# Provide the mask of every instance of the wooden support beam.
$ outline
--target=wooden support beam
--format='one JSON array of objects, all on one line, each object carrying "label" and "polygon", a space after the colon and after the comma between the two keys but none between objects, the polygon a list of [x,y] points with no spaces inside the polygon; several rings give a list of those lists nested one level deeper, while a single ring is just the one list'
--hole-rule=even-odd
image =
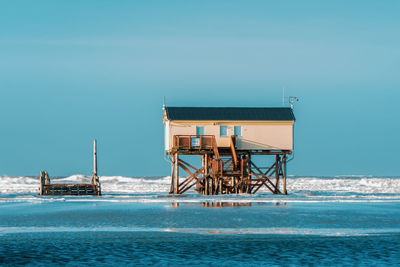
[{"label": "wooden support beam", "polygon": [[215,137],[212,138],[213,151],[216,159],[219,159],[220,157],[217,143]]},{"label": "wooden support beam", "polygon": [[195,170],[199,170],[198,169],[185,161],[181,159],[179,159],[179,162],[182,163]]},{"label": "wooden support beam", "polygon": [[[256,193],[262,186],[263,185],[264,185],[273,193],[275,192],[275,188],[273,189],[273,185],[271,182],[272,186],[272,187],[268,186],[266,182],[268,181],[270,182],[268,177],[261,177],[256,174],[257,173],[252,173],[259,179],[257,182],[254,186],[252,190],[252,193]],[[255,187],[256,186],[258,187]]]},{"label": "wooden support beam", "polygon": [[[263,184],[274,194],[281,193],[277,186],[270,181],[270,179],[271,177],[267,175],[272,171],[274,171],[276,172],[279,167],[276,161],[264,174],[252,161],[251,164],[259,173],[258,174],[253,171],[252,170],[252,174],[256,176],[258,180],[257,181],[253,188],[253,190],[255,186],[258,186],[254,191],[252,190],[251,189],[252,193],[256,193]],[[267,184],[268,182],[270,185],[269,187]]]},{"label": "wooden support beam", "polygon": [[173,192],[174,194],[178,194],[179,190],[179,167],[178,163],[179,159],[179,154],[177,153],[175,153],[174,156],[175,157],[174,162],[174,179]]},{"label": "wooden support beam", "polygon": [[277,191],[279,180],[279,172],[280,160],[280,156],[278,155],[276,155],[276,159],[275,166],[276,164],[275,171],[275,192],[274,192],[275,194],[278,193]]},{"label": "wooden support beam", "polygon": [[287,158],[286,153],[283,157],[283,188],[282,193],[285,195],[287,195],[286,183],[287,173]]},{"label": "wooden support beam", "polygon": [[238,164],[238,158],[236,153],[235,142],[235,137],[233,134],[230,138],[230,146],[233,160],[234,164],[234,169],[237,168]]},{"label": "wooden support beam", "polygon": [[204,167],[203,167],[199,169],[194,169],[194,172],[190,171],[180,160],[178,163],[179,167],[180,167],[186,172],[190,175],[186,180],[179,185],[179,188],[188,178],[192,177],[196,177],[194,178],[198,179],[197,176],[203,172],[204,172]]},{"label": "wooden support beam", "polygon": [[175,157],[173,154],[171,157],[171,183],[170,190],[169,194],[173,194],[174,192],[174,187],[175,181],[174,183],[175,175]]},{"label": "wooden support beam", "polygon": [[[251,193],[255,193],[264,186],[270,191],[275,194],[279,194],[286,193],[287,169],[286,171],[287,158],[286,151],[258,151],[260,155],[275,155],[275,160],[271,166],[258,168],[252,160],[253,151],[238,151],[232,147],[222,148],[216,147],[215,138],[208,137],[201,140],[201,148],[195,147],[191,147],[191,151],[186,151],[179,155],[199,155],[203,158],[201,159],[202,167],[199,169],[180,159],[174,160],[171,183],[171,191],[178,194],[182,194],[191,188],[196,184],[196,192],[201,192],[205,195]],[[176,171],[181,167],[189,176],[179,183],[179,175]],[[186,146],[188,138],[184,142],[179,141],[180,145]],[[177,153],[169,153],[175,158]],[[208,146],[208,150],[203,149]],[[280,184],[282,180],[282,187]]]},{"label": "wooden support beam", "polygon": [[240,193],[246,192],[244,191],[246,190],[244,185],[245,179],[244,175],[245,169],[244,171],[245,163],[245,159],[241,158],[240,161],[240,172],[241,170],[240,181],[241,184]]},{"label": "wooden support beam", "polygon": [[[195,185],[200,179],[197,178],[197,176],[201,174],[204,170],[204,167],[202,167],[190,176],[187,178],[185,180],[179,187],[180,187],[180,191],[177,193],[181,194],[185,192]],[[192,181],[196,181],[195,182],[191,183]]]},{"label": "wooden support beam", "polygon": [[[182,162],[182,161],[179,160],[178,164],[179,166],[180,167],[190,175],[190,176],[193,175],[193,172],[188,169],[189,168],[185,166]],[[195,169],[195,171],[198,171],[198,169]]]},{"label": "wooden support beam", "polygon": [[[259,178],[254,186],[261,185],[258,187],[260,187],[264,184],[272,193],[277,194],[275,193],[280,193],[279,189],[274,186],[276,185],[272,183],[270,179],[272,179],[272,176],[265,176],[261,175],[261,177],[257,176],[257,174],[253,173],[257,178]],[[254,193],[259,190],[259,188],[256,190],[251,192]]]}]

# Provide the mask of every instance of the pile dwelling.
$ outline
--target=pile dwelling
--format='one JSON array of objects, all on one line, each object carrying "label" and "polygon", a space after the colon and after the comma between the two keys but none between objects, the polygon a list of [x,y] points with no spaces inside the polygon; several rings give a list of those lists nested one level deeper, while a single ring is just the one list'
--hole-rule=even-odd
[{"label": "pile dwelling", "polygon": [[[171,162],[171,183],[170,194],[182,194],[193,188],[199,193],[206,195],[250,193],[255,193],[264,186],[274,194],[287,194],[286,185],[288,155],[293,154],[293,132],[295,119],[292,108],[264,108],[188,107],[164,107],[165,141],[165,151]],[[188,158],[188,155],[197,155],[201,157],[201,167],[197,168],[182,158]],[[255,165],[267,157],[272,158],[273,164],[266,166]],[[181,169],[188,175],[183,179],[179,179]]]},{"label": "pile dwelling", "polygon": [[92,195],[101,196],[101,189],[98,175],[97,174],[97,143],[95,139],[93,142],[93,164],[92,183],[88,184],[51,184],[49,174],[45,171],[40,171],[40,182],[39,195]]}]

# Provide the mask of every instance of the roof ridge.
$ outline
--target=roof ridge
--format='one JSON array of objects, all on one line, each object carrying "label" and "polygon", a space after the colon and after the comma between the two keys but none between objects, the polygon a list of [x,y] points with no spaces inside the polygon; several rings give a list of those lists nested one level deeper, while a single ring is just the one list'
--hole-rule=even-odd
[{"label": "roof ridge", "polygon": [[218,120],[249,121],[294,121],[295,119],[292,108],[287,107],[166,107],[166,115],[169,120],[209,120],[214,121]]},{"label": "roof ridge", "polygon": [[292,109],[289,107],[220,107],[222,106],[216,107],[208,107],[202,106],[204,107],[188,106],[166,106],[165,108],[199,108],[205,109],[210,108],[230,108],[247,109]]}]

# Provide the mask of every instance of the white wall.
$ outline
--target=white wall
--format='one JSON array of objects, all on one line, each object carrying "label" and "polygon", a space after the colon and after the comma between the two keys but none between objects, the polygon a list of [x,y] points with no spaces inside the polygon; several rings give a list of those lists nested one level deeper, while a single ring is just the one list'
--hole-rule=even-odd
[{"label": "white wall", "polygon": [[[229,147],[230,143],[230,136],[234,134],[234,126],[242,126],[242,136],[237,138],[236,145],[237,149],[270,150],[293,150],[293,122],[289,122],[238,122],[228,123],[216,122],[212,123],[208,122],[194,122],[187,123],[181,122],[174,122],[166,123],[166,128],[169,127],[169,138],[166,136],[169,140],[169,144],[166,143],[166,149],[168,150],[172,148],[174,135],[196,135],[196,126],[204,126],[205,131],[204,135],[215,135],[218,146],[223,147]],[[220,137],[220,125],[228,126],[228,137]]]}]

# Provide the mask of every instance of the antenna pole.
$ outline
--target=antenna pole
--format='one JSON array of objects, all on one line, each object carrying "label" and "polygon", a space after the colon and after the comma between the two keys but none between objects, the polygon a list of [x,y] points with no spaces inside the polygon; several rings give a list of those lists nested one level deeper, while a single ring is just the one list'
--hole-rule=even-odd
[{"label": "antenna pole", "polygon": [[291,107],[292,110],[294,107],[294,102],[300,101],[299,100],[299,98],[294,96],[289,96],[289,103]]},{"label": "antenna pole", "polygon": [[166,103],[165,96],[163,96],[163,110],[165,110],[165,105]]}]

